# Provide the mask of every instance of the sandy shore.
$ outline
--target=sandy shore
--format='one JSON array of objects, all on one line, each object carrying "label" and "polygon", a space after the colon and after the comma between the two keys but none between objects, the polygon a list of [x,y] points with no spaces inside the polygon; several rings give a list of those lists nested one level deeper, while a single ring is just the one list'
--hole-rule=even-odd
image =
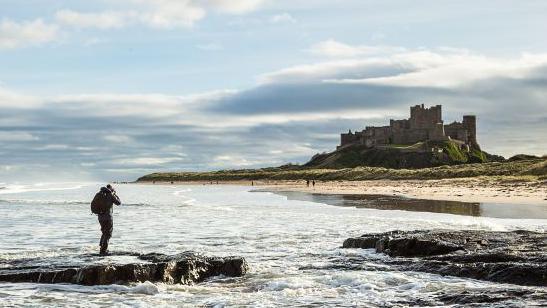
[{"label": "sandy shore", "polygon": [[317,181],[315,186],[306,187],[306,181],[252,181],[174,182],[158,182],[155,184],[195,185],[237,185],[254,186],[257,190],[270,191],[295,191],[326,194],[374,194],[397,195],[414,198],[437,200],[450,200],[468,202],[520,203],[521,204],[535,204],[547,206],[547,181],[523,181],[522,179],[482,177],[476,178],[465,178],[430,180],[384,180],[362,181],[331,181],[325,182]]},{"label": "sandy shore", "polygon": [[480,202],[513,203],[547,205],[547,183],[542,182],[502,181],[478,178],[466,178],[462,179],[422,180],[396,180],[354,181],[326,182],[316,182],[315,187],[307,187],[304,182],[288,182],[264,183],[265,190],[272,191],[296,191],[326,194],[375,194],[398,195],[415,198],[438,200],[450,200],[468,202]]}]

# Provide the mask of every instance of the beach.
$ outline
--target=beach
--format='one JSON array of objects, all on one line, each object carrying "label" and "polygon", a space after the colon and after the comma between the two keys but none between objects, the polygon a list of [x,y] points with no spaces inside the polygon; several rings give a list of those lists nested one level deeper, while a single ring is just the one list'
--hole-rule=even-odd
[{"label": "beach", "polygon": [[[254,185],[257,190],[274,192],[285,191],[292,191],[319,194],[372,195],[393,195],[411,198],[435,200],[441,200],[467,202],[510,203],[547,205],[547,181],[537,180],[528,180],[516,177],[475,177],[471,178],[461,178],[426,180],[377,180],[355,181],[316,181],[316,185],[306,185],[306,181],[291,181],[279,180],[257,181],[190,181],[156,182],[156,184],[195,185]],[[149,184],[153,183],[141,182]]]},{"label": "beach", "polygon": [[514,203],[547,205],[547,183],[539,181],[513,181],[509,179],[499,180],[479,177],[475,178],[442,179],[438,180],[385,180],[363,181],[342,181],[316,182],[316,186],[306,186],[306,181],[299,181],[259,182],[254,184],[263,186],[266,191],[295,191],[322,194],[365,194],[395,195],[413,198],[436,200],[444,200],[468,202]]}]

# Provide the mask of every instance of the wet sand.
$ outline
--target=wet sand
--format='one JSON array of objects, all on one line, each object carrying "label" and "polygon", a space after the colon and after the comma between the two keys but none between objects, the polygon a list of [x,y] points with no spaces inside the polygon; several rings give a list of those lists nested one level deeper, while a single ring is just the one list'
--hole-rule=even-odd
[{"label": "wet sand", "polygon": [[406,211],[438,213],[480,217],[503,218],[520,219],[547,219],[547,205],[503,203],[488,203],[436,200],[409,198],[401,196],[385,195],[359,194],[324,194],[293,191],[276,191],[275,194],[284,196],[289,200],[307,201],[338,206],[384,210],[397,210]]},{"label": "wet sand", "polygon": [[306,185],[305,181],[297,181],[255,182],[255,185],[262,186],[263,191],[292,191],[322,194],[363,195],[393,195],[411,198],[468,202],[526,204],[547,205],[547,181],[525,181],[507,178],[503,179],[481,178],[459,178],[457,179],[425,180],[386,180],[364,181],[338,181],[326,182],[316,181],[315,187]]}]

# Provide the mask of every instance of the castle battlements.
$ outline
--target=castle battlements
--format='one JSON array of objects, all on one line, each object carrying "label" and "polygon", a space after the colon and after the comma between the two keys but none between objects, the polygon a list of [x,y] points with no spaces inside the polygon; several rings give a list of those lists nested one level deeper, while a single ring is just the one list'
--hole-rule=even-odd
[{"label": "castle battlements", "polygon": [[338,148],[350,145],[363,145],[367,147],[384,147],[390,145],[410,145],[426,141],[441,141],[452,140],[468,148],[477,145],[476,132],[476,117],[473,115],[463,115],[463,122],[455,122],[445,125],[442,119],[442,106],[438,105],[427,108],[422,104],[410,107],[410,118],[399,120],[390,120],[389,126],[368,126],[362,131],[350,132],[341,134],[341,143]]}]

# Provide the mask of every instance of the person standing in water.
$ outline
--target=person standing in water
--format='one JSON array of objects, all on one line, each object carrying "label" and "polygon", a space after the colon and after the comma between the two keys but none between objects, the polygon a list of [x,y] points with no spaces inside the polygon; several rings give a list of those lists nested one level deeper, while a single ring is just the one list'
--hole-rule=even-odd
[{"label": "person standing in water", "polygon": [[100,241],[100,255],[108,255],[108,247],[109,241],[112,235],[113,229],[113,204],[120,205],[121,202],[114,189],[109,183],[106,187],[101,187],[100,191],[96,194],[91,204],[91,209],[92,213],[97,214],[99,223],[100,223],[102,235]]}]

